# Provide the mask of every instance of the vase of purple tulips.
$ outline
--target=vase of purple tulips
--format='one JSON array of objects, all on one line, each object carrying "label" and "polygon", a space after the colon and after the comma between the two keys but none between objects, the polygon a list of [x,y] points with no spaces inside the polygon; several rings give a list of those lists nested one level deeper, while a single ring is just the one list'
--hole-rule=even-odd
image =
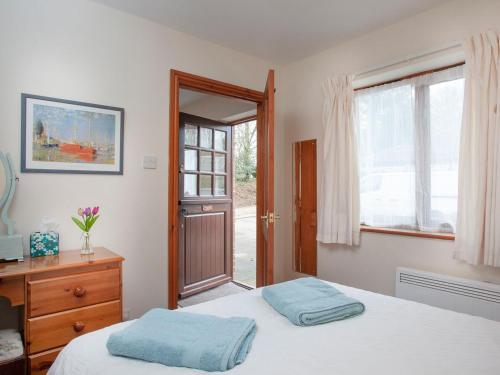
[{"label": "vase of purple tulips", "polygon": [[88,207],[84,209],[80,208],[77,210],[79,218],[72,217],[73,222],[82,230],[81,243],[81,254],[84,255],[93,254],[93,249],[90,238],[90,231],[93,226],[99,217],[99,207],[95,206],[97,207],[92,208]]}]

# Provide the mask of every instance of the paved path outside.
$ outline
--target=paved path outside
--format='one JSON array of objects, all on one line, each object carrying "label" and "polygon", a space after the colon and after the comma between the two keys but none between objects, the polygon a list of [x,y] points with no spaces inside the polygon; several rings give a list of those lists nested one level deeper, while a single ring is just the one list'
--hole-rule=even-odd
[{"label": "paved path outside", "polygon": [[234,249],[233,280],[255,287],[256,285],[256,206],[252,206],[248,207],[235,208],[235,228]]}]

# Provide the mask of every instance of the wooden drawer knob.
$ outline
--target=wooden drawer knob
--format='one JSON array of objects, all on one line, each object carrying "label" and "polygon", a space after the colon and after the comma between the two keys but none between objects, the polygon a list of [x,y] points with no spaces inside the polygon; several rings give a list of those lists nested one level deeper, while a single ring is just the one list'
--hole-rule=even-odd
[{"label": "wooden drawer knob", "polygon": [[80,287],[76,287],[73,292],[74,296],[80,298],[86,295],[86,290],[84,288]]},{"label": "wooden drawer knob", "polygon": [[79,321],[78,321],[73,324],[73,328],[75,332],[80,332],[85,328],[85,324],[83,322]]}]

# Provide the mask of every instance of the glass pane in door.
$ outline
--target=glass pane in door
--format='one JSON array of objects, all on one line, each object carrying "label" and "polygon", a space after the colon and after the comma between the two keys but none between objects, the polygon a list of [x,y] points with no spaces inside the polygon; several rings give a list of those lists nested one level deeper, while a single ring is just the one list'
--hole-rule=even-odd
[{"label": "glass pane in door", "polygon": [[212,176],[210,175],[200,175],[200,196],[208,196],[212,195]]},{"label": "glass pane in door", "polygon": [[216,172],[226,172],[225,167],[225,162],[226,156],[225,154],[215,153],[215,157],[214,170]]},{"label": "glass pane in door", "polygon": [[197,146],[198,144],[198,130],[197,126],[186,124],[185,127],[185,144],[188,145],[193,146]]},{"label": "glass pane in door", "polygon": [[192,196],[196,196],[197,194],[197,175],[193,174],[185,174],[184,177],[184,196],[187,197]]},{"label": "glass pane in door", "polygon": [[212,170],[212,152],[204,151],[200,151],[200,171],[209,172],[213,171]]},{"label": "glass pane in door", "polygon": [[200,147],[204,148],[208,148],[212,149],[213,145],[213,133],[212,129],[206,128],[200,128]]},{"label": "glass pane in door", "polygon": [[222,131],[215,130],[214,132],[215,136],[215,140],[214,145],[215,150],[224,151],[226,150],[226,132]]},{"label": "glass pane in door", "polygon": [[184,154],[184,166],[185,170],[194,171],[196,171],[198,167],[197,152],[197,150],[187,149],[185,149]]},{"label": "glass pane in door", "polygon": [[225,191],[225,176],[215,176],[215,191],[214,195],[220,196],[226,194]]}]

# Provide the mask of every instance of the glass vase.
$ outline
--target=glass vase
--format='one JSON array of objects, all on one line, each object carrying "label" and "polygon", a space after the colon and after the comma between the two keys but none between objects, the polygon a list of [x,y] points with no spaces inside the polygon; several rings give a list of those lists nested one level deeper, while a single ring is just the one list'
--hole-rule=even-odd
[{"label": "glass vase", "polygon": [[82,232],[81,241],[81,255],[86,255],[93,254],[93,249],[90,238],[90,233],[88,232]]}]

